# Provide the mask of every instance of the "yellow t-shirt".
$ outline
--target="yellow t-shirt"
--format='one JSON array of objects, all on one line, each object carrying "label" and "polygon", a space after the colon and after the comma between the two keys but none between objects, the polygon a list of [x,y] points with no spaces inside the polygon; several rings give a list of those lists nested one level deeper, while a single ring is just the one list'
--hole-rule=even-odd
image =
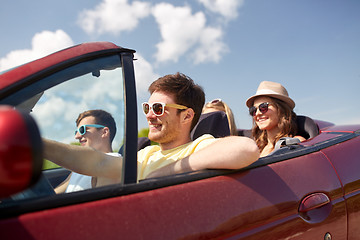
[{"label": "yellow t-shirt", "polygon": [[165,166],[178,160],[184,158],[197,151],[213,143],[216,139],[212,136],[208,134],[205,134],[193,141],[175,148],[169,150],[161,151],[160,146],[156,145],[149,146],[143,149],[138,152],[138,180],[146,179],[146,176],[155,170]]}]

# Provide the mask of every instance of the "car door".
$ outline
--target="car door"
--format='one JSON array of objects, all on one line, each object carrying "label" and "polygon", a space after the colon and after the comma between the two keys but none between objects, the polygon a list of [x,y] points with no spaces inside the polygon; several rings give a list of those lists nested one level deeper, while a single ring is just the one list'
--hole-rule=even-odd
[{"label": "car door", "polygon": [[[18,110],[28,114],[37,121],[42,137],[48,138],[67,143],[75,142],[74,136],[75,120],[80,112],[91,109],[103,109],[111,112],[117,123],[117,134],[115,138],[113,147],[116,151],[123,145],[123,156],[125,165],[122,182],[126,184],[136,182],[136,161],[137,123],[137,111],[126,111],[126,109],[136,109],[136,94],[133,64],[133,50],[124,49],[110,43],[89,43],[72,47],[8,71],[0,76],[0,104],[13,106]],[[65,194],[56,196],[52,188],[61,181],[68,172],[61,170],[45,171],[38,184],[22,192],[5,199],[0,199],[0,215],[2,228],[12,230],[8,236],[4,230],[0,237],[17,238],[16,234],[22,232],[22,227],[6,227],[8,222],[17,221],[25,216],[34,216],[38,211],[65,205],[79,203],[100,198],[96,193],[84,193],[87,197],[75,194],[68,198]],[[45,160],[44,169],[52,168],[51,163]],[[31,238],[28,234],[19,238]],[[48,180],[51,180],[52,186]]]},{"label": "car door", "polygon": [[[63,206],[49,207],[42,199],[43,208],[21,216],[9,219],[0,223],[2,234],[16,238],[48,239],[79,238],[93,239],[106,238],[141,239],[207,239],[211,238],[232,239],[258,239],[262,237],[269,239],[322,239],[328,233],[336,239],[347,239],[346,209],[340,182],[333,168],[324,154],[320,152],[310,154],[242,171],[217,173],[224,174],[203,179],[196,179],[196,174],[183,175],[147,180],[135,185],[119,186],[110,186],[66,195],[56,196],[56,199],[46,199],[48,205],[53,201],[62,202]],[[84,198],[84,203],[68,204],[72,198]],[[99,199],[88,200],[90,196],[97,195]],[[105,193],[114,195],[102,198]],[[329,197],[327,202],[323,196]],[[10,229],[17,229],[16,233]]]},{"label": "car door", "polygon": [[[359,148],[360,140],[358,137],[339,145],[337,145],[332,148],[328,148],[323,150],[324,154],[328,157],[334,166],[344,187],[344,196],[346,201],[346,205],[348,213],[348,240],[359,239],[360,233],[359,225],[360,221],[360,173]],[[347,129],[348,132],[351,129]]]},{"label": "car door", "polygon": [[[347,239],[346,207],[342,192],[342,187],[334,169],[324,154],[319,151],[309,154],[246,170],[224,175],[159,189],[139,195],[125,206],[116,208],[120,212],[126,211],[138,212],[133,221],[125,218],[119,222],[127,221],[126,230],[118,229],[120,235],[130,232],[134,234],[133,239],[138,239],[147,235],[151,239],[160,237],[162,239],[248,239],[322,239],[329,234],[336,239]],[[274,156],[259,161],[273,160]],[[140,224],[142,231],[135,231]]]}]

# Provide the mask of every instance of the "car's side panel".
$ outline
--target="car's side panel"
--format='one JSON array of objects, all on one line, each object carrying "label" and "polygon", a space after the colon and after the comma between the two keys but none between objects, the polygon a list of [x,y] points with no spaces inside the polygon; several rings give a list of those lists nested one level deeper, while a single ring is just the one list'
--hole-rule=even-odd
[{"label": "car's side panel", "polygon": [[359,229],[360,221],[360,137],[358,137],[335,146],[331,148],[324,149],[323,151],[327,156],[333,164],[344,186],[344,193],[347,204],[348,214],[349,239],[359,239],[360,233],[360,227]]},{"label": "car's side panel", "polygon": [[[346,212],[340,183],[331,165],[321,152],[317,152],[309,155],[250,170],[229,175],[216,177],[129,195],[26,214],[19,217],[2,221],[0,225],[1,234],[7,239],[69,239],[111,239],[115,238],[130,239],[192,239],[205,238],[258,239],[262,237],[269,239],[278,239],[292,236],[295,239],[323,239],[325,233],[331,231],[333,237],[337,239],[346,239]],[[302,199],[314,192],[320,192],[329,196],[331,203],[301,216],[298,212],[299,205]],[[308,218],[306,221],[301,217]]]},{"label": "car's side panel", "polygon": [[[326,232],[331,232],[332,236],[337,239],[346,239],[346,209],[339,180],[331,165],[321,153],[317,152],[312,154],[259,168],[248,184],[257,192],[250,195],[248,191],[246,195],[250,210],[248,213],[254,223],[253,228],[243,229],[235,234],[232,239],[280,239],[284,238],[295,239],[323,239]],[[319,193],[327,195],[330,199],[330,203],[320,208],[304,213],[299,213],[298,210],[303,199],[313,193]],[[260,198],[265,198],[268,202],[267,207],[264,203],[259,205]],[[250,211],[255,205],[257,211]],[[255,169],[250,172],[254,173]]]},{"label": "car's side panel", "polygon": [[343,135],[342,133],[335,134],[331,133],[332,134],[321,134],[311,139],[301,143],[301,145],[306,146],[313,146],[313,145],[318,143],[327,141]]}]

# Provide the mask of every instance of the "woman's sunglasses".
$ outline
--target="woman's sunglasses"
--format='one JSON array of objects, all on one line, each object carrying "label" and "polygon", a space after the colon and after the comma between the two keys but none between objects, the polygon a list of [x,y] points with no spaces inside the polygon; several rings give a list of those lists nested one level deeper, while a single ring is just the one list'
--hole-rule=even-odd
[{"label": "woman's sunglasses", "polygon": [[75,131],[75,135],[76,135],[78,131],[80,135],[84,135],[86,133],[87,129],[87,127],[103,128],[105,127],[105,126],[97,124],[90,124],[86,125],[82,125],[76,130]]},{"label": "woman's sunglasses", "polygon": [[253,106],[249,108],[249,114],[254,117],[255,116],[256,116],[257,109],[259,109],[259,111],[263,114],[265,114],[268,110],[268,108],[270,104],[271,103],[265,102],[263,103],[262,103],[257,107]]},{"label": "woman's sunglasses", "polygon": [[144,114],[148,114],[151,109],[155,115],[159,117],[163,115],[165,110],[165,106],[170,107],[176,108],[177,109],[181,109],[183,110],[189,108],[187,107],[182,105],[176,104],[169,104],[158,102],[157,102],[150,104],[146,102],[145,101],[142,105]]}]

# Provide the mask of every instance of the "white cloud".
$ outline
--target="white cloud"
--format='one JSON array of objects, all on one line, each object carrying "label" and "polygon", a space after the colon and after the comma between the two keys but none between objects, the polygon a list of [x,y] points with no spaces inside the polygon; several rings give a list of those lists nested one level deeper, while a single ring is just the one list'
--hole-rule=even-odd
[{"label": "white cloud", "polygon": [[206,27],[206,18],[203,12],[199,12],[192,14],[190,6],[176,7],[167,3],[161,3],[154,6],[152,13],[159,25],[162,41],[156,45],[158,50],[155,56],[158,62],[164,62],[168,61],[177,62],[182,55],[192,50],[196,53],[192,55],[195,63],[210,62],[216,62],[220,59],[224,49],[226,49],[225,45],[222,41],[222,31],[220,28]]},{"label": "white cloud", "polygon": [[155,73],[151,64],[143,58],[140,54],[136,53],[135,54],[135,59],[137,59],[134,63],[134,67],[136,83],[137,94],[140,98],[141,97],[147,93],[148,88],[152,82],[159,78],[160,76],[161,75]]},{"label": "white cloud", "polygon": [[73,42],[69,35],[62,30],[58,30],[54,32],[49,31],[45,31],[35,34],[32,40],[32,48],[30,49],[15,50],[6,55],[4,58],[0,59],[0,71],[2,71],[25,63],[45,56],[56,51],[66,48],[73,45]]},{"label": "white cloud", "polygon": [[[78,21],[83,30],[89,34],[102,34],[107,33],[118,34],[124,31],[129,31],[135,29],[139,24],[139,20],[152,14],[156,21],[159,27],[162,40],[156,44],[157,50],[155,57],[157,63],[166,62],[177,62],[184,55],[190,52],[190,57],[195,64],[207,62],[218,62],[227,50],[227,48],[222,39],[224,34],[221,27],[211,27],[206,24],[207,19],[203,11],[192,13],[192,9],[189,5],[177,7],[169,3],[162,2],[153,6],[148,2],[135,1],[130,3],[126,0],[104,0],[92,9],[85,10],[80,13]],[[242,5],[243,1],[208,1],[202,0],[201,2],[206,8],[223,16],[228,20],[236,18],[238,7]]]},{"label": "white cloud", "polygon": [[191,8],[187,6],[181,7],[176,7],[167,3],[160,3],[153,8],[153,14],[159,26],[163,41],[157,44],[158,51],[156,57],[159,62],[162,62],[171,60],[177,62],[179,57],[183,54],[198,41],[200,32],[204,29],[206,20],[204,15],[201,11],[192,16]]},{"label": "white cloud", "polygon": [[99,34],[108,33],[117,34],[123,31],[129,31],[137,27],[140,19],[147,17],[150,13],[150,3],[142,2],[138,1],[134,1],[129,5],[127,0],[103,0],[100,4],[96,6],[94,10],[85,10],[80,13],[79,17],[78,22],[82,29],[89,34],[93,34],[94,33]]},{"label": "white cloud", "polygon": [[83,102],[77,102],[62,98],[58,96],[51,94],[46,94],[45,92],[46,96],[46,101],[42,103],[38,103],[33,110],[32,116],[34,117],[37,122],[43,137],[47,138],[52,139],[66,143],[75,142],[73,134],[76,126],[75,120],[79,113],[90,108]]},{"label": "white cloud", "polygon": [[[119,119],[123,116],[123,83],[121,79],[121,74],[122,70],[120,68],[111,71],[103,70],[99,79],[88,74],[80,77],[63,83],[45,91],[44,95],[36,105],[32,114],[36,119],[45,137],[64,142],[75,141],[72,134],[75,127],[75,120],[80,112],[87,110],[100,108],[112,113],[120,127],[123,125]],[[119,135],[118,138],[122,138],[122,130],[118,130]]]},{"label": "white cloud", "polygon": [[237,11],[239,7],[240,7],[244,4],[244,0],[197,0],[201,3],[209,10],[213,12],[221,15],[227,20],[231,20],[235,19],[238,15]]},{"label": "white cloud", "polygon": [[222,41],[222,36],[223,34],[221,29],[217,28],[211,28],[209,27],[205,29],[204,28],[203,33],[200,37],[199,42],[199,47],[196,48],[192,56],[196,64],[209,61],[216,62],[217,64],[221,58],[223,53],[228,51],[228,47]]},{"label": "white cloud", "polygon": [[59,119],[62,124],[64,120],[68,123],[70,120],[73,128],[75,120],[73,116],[79,113],[77,109],[81,108],[79,103],[74,103],[72,102],[57,96],[48,94],[47,96],[47,100],[44,102],[36,105],[34,109],[33,116],[40,122],[42,127],[47,127],[56,126]]}]

